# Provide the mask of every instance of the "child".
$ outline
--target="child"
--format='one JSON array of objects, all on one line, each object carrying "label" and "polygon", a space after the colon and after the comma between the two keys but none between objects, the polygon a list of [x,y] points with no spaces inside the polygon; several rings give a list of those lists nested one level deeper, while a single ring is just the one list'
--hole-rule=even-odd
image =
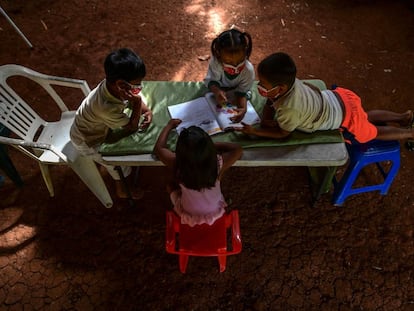
[{"label": "child", "polygon": [[385,110],[374,110],[366,112],[362,108],[360,99],[354,92],[339,87],[333,90],[321,90],[296,78],[296,66],[290,56],[284,53],[275,53],[262,60],[258,66],[258,75],[259,79],[258,90],[261,95],[268,98],[267,102],[263,110],[261,129],[246,125],[240,130],[247,134],[273,138],[283,138],[289,135],[292,131],[297,130],[308,132],[313,132],[317,130],[343,129],[345,138],[355,142],[364,143],[374,139],[383,140],[414,139],[413,118],[413,112],[409,110],[403,113],[397,113]]},{"label": "child", "polygon": [[218,103],[224,103],[228,102],[226,91],[230,91],[234,92],[234,99],[233,104],[238,107],[238,113],[230,119],[234,122],[240,122],[243,118],[246,112],[247,99],[249,98],[251,88],[255,79],[254,67],[249,60],[250,55],[252,51],[252,42],[250,34],[235,29],[231,29],[223,32],[212,41],[211,48],[212,57],[209,63],[208,71],[204,81],[209,90],[214,93]]},{"label": "child", "polygon": [[[113,129],[123,129],[117,133],[117,139],[128,135],[136,131],[140,128],[147,128],[152,120],[152,112],[146,105],[139,94],[142,88],[141,83],[146,74],[145,66],[140,57],[131,50],[126,48],[122,48],[109,54],[104,61],[104,66],[106,78],[98,84],[84,100],[78,109],[70,131],[71,141],[81,154],[93,157],[95,161],[103,165],[115,181],[117,196],[121,198],[128,198],[128,191],[124,188],[119,175],[114,166],[104,164],[98,150],[100,145],[109,138]],[[125,177],[131,173],[131,167],[121,167]],[[142,193],[132,193],[133,199],[138,199],[142,197]],[[123,111],[129,106],[132,111],[130,117]],[[144,120],[139,127],[139,121],[142,115]]]},{"label": "child", "polygon": [[175,212],[181,217],[181,223],[192,226],[205,223],[211,225],[224,214],[227,205],[221,192],[220,181],[223,172],[241,157],[242,151],[241,147],[232,143],[213,143],[210,136],[199,127],[193,126],[183,129],[180,134],[177,141],[175,153],[167,148],[167,139],[170,131],[176,128],[182,121],[178,119],[171,119],[161,132],[155,145],[154,151],[157,156],[166,166],[172,170],[174,181],[179,184],[168,188]]}]

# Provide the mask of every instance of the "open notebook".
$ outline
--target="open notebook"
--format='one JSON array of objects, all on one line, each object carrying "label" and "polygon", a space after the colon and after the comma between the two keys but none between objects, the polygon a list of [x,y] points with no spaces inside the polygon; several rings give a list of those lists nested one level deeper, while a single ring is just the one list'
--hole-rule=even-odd
[{"label": "open notebook", "polygon": [[[242,123],[233,123],[229,118],[236,114],[236,107],[229,103],[223,104],[218,104],[213,93],[209,92],[205,96],[197,98],[193,100],[170,106],[168,106],[168,110],[172,118],[182,119],[182,123],[177,128],[178,133],[184,128],[194,125],[200,127],[210,135],[212,135],[234,129],[236,127],[242,127]],[[250,125],[260,123],[260,118],[249,100],[247,103],[247,111],[242,121],[243,122]]]}]

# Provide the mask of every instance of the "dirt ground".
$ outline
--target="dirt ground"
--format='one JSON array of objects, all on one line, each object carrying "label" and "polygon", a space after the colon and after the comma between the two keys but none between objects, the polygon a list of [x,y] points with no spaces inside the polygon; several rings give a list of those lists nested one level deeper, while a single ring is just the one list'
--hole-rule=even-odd
[{"label": "dirt ground", "polygon": [[[36,163],[11,149],[10,154],[26,185],[19,193],[8,179],[0,192],[0,310],[379,310],[414,310],[414,205],[413,182],[414,154],[402,148],[400,171],[386,197],[375,192],[351,197],[341,209],[330,204],[331,192],[325,195],[312,207],[307,171],[302,167],[276,168],[231,168],[223,181],[223,191],[231,206],[239,210],[243,243],[243,253],[228,258],[227,270],[220,274],[215,258],[191,258],[186,275],[179,273],[177,257],[164,251],[165,209],[171,205],[165,191],[164,168],[141,168],[137,184],[145,191],[145,198],[133,207],[117,199],[113,208],[105,209],[68,167],[54,167],[52,173],[56,196],[50,199]],[[414,1],[345,1],[229,0],[225,1],[177,0],[164,1],[100,0],[35,1],[1,0],[0,4],[35,47],[30,50],[4,17],[0,16],[0,64],[17,63],[47,74],[85,79],[92,88],[103,78],[102,62],[107,53],[118,47],[130,47],[143,57],[148,69],[147,80],[200,81],[207,70],[207,62],[197,58],[209,54],[210,42],[219,32],[234,25],[250,33],[253,39],[252,61],[255,66],[265,56],[276,51],[287,51],[297,62],[299,78],[316,78],[352,89],[361,96],[366,109],[380,108],[401,111],[414,108],[412,93],[414,86]],[[41,97],[29,91],[24,94],[40,104]],[[368,170],[363,177],[368,180],[374,176],[374,170]],[[77,109],[81,99],[75,99],[70,108]],[[45,104],[42,108],[46,115],[54,115]]]}]

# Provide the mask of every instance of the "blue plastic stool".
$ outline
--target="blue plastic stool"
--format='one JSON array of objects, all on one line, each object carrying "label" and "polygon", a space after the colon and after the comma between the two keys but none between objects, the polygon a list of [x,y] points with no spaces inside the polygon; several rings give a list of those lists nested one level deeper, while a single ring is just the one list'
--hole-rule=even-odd
[{"label": "blue plastic stool", "polygon": [[[335,177],[333,178],[334,188],[333,198],[332,201],[335,206],[341,206],[347,197],[356,194],[373,191],[380,191],[381,195],[386,195],[394,179],[398,172],[400,165],[400,145],[399,141],[388,141],[374,140],[367,143],[361,144],[347,144],[348,153],[350,158],[348,167],[339,182]],[[359,175],[360,171],[366,166],[375,163],[384,178],[383,183],[355,188],[353,188],[353,185]],[[393,163],[387,172],[386,172],[381,164],[384,161],[390,161]]]}]

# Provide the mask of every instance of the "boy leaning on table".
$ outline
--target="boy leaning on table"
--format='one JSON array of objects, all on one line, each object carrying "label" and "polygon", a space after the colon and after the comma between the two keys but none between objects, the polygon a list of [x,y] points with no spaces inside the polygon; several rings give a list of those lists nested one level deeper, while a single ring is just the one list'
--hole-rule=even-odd
[{"label": "boy leaning on table", "polygon": [[364,143],[374,139],[383,140],[405,140],[412,141],[414,137],[414,115],[412,109],[399,113],[387,110],[371,110],[367,112],[363,109],[360,98],[352,91],[339,87],[332,90],[320,90],[296,78],[296,66],[292,58],[287,54],[280,52],[269,55],[258,64],[258,75],[259,79],[258,90],[261,95],[267,98],[267,103],[264,107],[261,128],[255,128],[246,124],[240,131],[247,134],[273,138],[282,138],[286,137],[295,130],[306,132],[313,132],[319,130],[342,129],[345,138],[351,142]]},{"label": "boy leaning on table", "polygon": [[[129,198],[127,189],[124,189],[120,175],[113,165],[104,164],[98,149],[103,142],[111,138],[112,130],[118,129],[116,139],[126,136],[138,130],[147,128],[152,120],[152,112],[147,106],[139,94],[142,89],[141,83],[146,74],[145,64],[135,52],[125,47],[110,53],[104,61],[104,66],[106,78],[97,85],[82,102],[76,113],[70,132],[71,142],[82,155],[90,156],[98,163],[105,167],[115,181],[116,193],[119,198]],[[144,192],[134,188],[131,194],[134,199],[141,199]],[[120,167],[125,178],[131,173],[131,167]],[[128,106],[132,110],[129,117],[124,111]],[[140,126],[139,122],[142,115],[143,121]]]}]

